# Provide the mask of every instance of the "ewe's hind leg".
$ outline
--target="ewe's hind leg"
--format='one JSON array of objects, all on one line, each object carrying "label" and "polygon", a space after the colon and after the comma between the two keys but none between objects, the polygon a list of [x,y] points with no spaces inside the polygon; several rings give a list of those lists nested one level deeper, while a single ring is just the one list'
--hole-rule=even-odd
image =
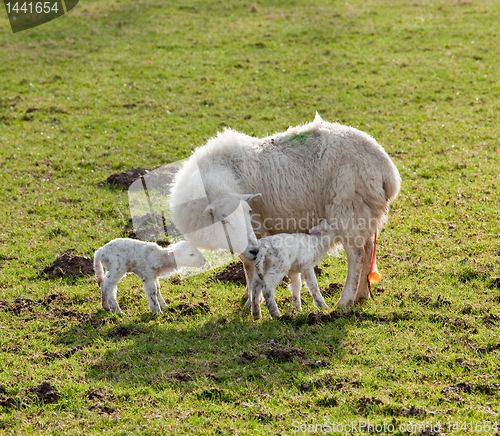
[{"label": "ewe's hind leg", "polygon": [[276,269],[270,269],[267,273],[262,282],[262,292],[264,296],[270,315],[274,318],[279,318],[280,314],[275,300],[274,293],[276,288],[284,276],[284,274],[275,270]]},{"label": "ewe's hind leg", "polygon": [[338,306],[345,307],[354,303],[360,280],[362,280],[361,275],[365,259],[365,248],[364,246],[360,248],[346,244],[344,247],[347,257],[348,265],[348,271],[346,281],[340,298],[338,302]]},{"label": "ewe's hind leg", "polygon": [[302,271],[304,279],[308,288],[309,292],[313,298],[314,305],[319,308],[326,308],[328,307],[321,294],[318,287],[316,277],[313,266]]},{"label": "ewe's hind leg", "polygon": [[160,285],[158,277],[155,281],[156,289],[156,296],[159,303],[161,309],[165,308],[166,306],[166,304],[161,294],[160,289]]},{"label": "ewe's hind leg", "polygon": [[116,271],[114,273],[108,272],[105,277],[101,285],[101,300],[103,309],[113,312],[121,313],[121,310],[118,304],[116,299],[117,295],[117,285],[120,280],[124,274],[120,272]]},{"label": "ewe's hind leg", "polygon": [[372,258],[374,245],[371,237],[366,243],[364,248],[365,250],[365,254],[359,282],[356,295],[355,293],[354,302],[370,298],[370,290],[368,282],[368,275],[370,271],[371,262]]},{"label": "ewe's hind leg", "polygon": [[149,302],[149,308],[153,314],[161,314],[162,312],[157,297],[156,293],[157,289],[155,279],[149,279],[144,282],[144,290]]},{"label": "ewe's hind leg", "polygon": [[289,272],[288,275],[291,281],[289,285],[289,289],[292,295],[292,307],[297,308],[295,309],[301,310],[301,302],[300,293],[302,285],[300,273],[295,273]]}]

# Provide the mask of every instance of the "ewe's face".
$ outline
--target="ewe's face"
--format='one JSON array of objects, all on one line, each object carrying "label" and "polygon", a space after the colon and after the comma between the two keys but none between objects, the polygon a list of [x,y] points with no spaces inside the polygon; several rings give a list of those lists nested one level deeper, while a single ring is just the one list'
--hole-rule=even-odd
[{"label": "ewe's face", "polygon": [[209,227],[212,233],[212,237],[218,241],[219,248],[233,252],[237,254],[243,254],[247,259],[252,260],[256,257],[258,250],[258,242],[251,224],[251,208],[246,199],[251,200],[254,196],[250,195],[243,196],[231,195],[227,195],[214,201],[205,209],[204,214],[212,219],[213,225]]}]

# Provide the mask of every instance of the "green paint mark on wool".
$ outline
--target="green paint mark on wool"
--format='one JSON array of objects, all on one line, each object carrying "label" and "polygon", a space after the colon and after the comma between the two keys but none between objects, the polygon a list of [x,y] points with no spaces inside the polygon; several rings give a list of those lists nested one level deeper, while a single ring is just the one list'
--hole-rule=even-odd
[{"label": "green paint mark on wool", "polygon": [[288,140],[291,145],[294,146],[301,146],[305,145],[308,141],[308,139],[312,136],[312,132],[303,132],[301,133],[293,134],[289,136]]}]

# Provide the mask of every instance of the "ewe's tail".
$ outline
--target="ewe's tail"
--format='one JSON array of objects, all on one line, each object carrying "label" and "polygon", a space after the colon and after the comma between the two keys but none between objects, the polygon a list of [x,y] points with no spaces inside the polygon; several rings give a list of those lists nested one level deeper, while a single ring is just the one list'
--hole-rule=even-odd
[{"label": "ewe's tail", "polygon": [[383,189],[385,193],[387,202],[391,202],[395,199],[398,194],[400,190],[401,182],[401,178],[397,169],[391,160],[390,167],[386,173],[384,170],[383,177]]},{"label": "ewe's tail", "polygon": [[95,252],[94,257],[94,269],[97,281],[99,285],[100,285],[103,280],[104,276],[104,272],[101,260],[101,251],[100,249]]}]

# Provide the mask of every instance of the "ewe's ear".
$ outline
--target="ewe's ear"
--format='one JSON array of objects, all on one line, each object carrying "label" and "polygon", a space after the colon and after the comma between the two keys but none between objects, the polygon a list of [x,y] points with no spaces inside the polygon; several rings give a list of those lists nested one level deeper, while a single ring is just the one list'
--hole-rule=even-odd
[{"label": "ewe's ear", "polygon": [[262,196],[261,192],[256,194],[241,194],[237,195],[237,197],[244,201],[248,202],[253,199]]},{"label": "ewe's ear", "polygon": [[204,210],[202,214],[204,216],[208,216],[209,214],[213,217],[214,212],[214,208],[212,204],[209,204]]}]

